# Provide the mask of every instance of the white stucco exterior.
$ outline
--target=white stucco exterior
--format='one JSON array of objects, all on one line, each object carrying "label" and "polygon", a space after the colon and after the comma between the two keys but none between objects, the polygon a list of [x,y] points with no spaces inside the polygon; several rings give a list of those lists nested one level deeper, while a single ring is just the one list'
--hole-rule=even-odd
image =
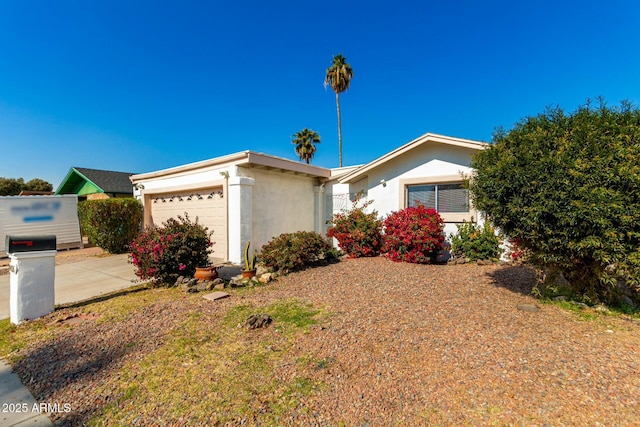
[{"label": "white stucco exterior", "polygon": [[320,209],[315,191],[330,174],[330,170],[259,153],[247,151],[214,159],[145,174],[134,175],[131,179],[135,189],[134,195],[142,201],[145,208],[145,225],[153,224],[151,200],[155,195],[213,189],[221,189],[226,202],[226,214],[225,253],[214,252],[214,256],[238,264],[244,263],[244,250],[247,242],[251,242],[251,251],[257,250],[274,237],[282,233],[300,231],[319,231],[316,213]]},{"label": "white stucco exterior", "polygon": [[[440,184],[461,182],[473,172],[470,166],[471,156],[476,152],[485,148],[486,144],[478,142],[430,134],[426,134],[381,157],[343,177],[334,185],[334,194],[345,191],[345,185],[349,186],[350,193],[360,191],[364,185],[368,201],[372,201],[369,208],[377,211],[381,218],[406,207],[406,186],[413,184]],[[480,221],[479,214],[471,208],[468,214],[460,214],[440,213],[445,222],[445,231],[447,235],[457,232],[456,224],[465,220]]]},{"label": "white stucco exterior", "polygon": [[[145,224],[153,223],[151,202],[161,195],[213,189],[225,199],[225,252],[213,255],[238,264],[244,263],[244,249],[247,242],[251,242],[252,250],[259,250],[266,243],[280,234],[301,231],[315,231],[325,236],[331,215],[351,207],[353,198],[361,192],[367,200],[373,200],[370,209],[375,209],[382,218],[406,206],[406,185],[458,183],[471,173],[470,162],[472,154],[487,147],[484,143],[432,134],[426,134],[367,164],[330,170],[264,154],[247,151],[191,164],[130,177],[135,188],[134,195],[142,200],[145,207]],[[456,232],[456,222],[481,219],[474,210],[463,214],[441,213],[446,223],[446,234]]]},{"label": "white stucco exterior", "polygon": [[274,171],[253,169],[251,173],[256,183],[253,200],[254,206],[253,212],[254,216],[253,221],[254,226],[253,237],[257,249],[282,233],[290,233],[298,231],[315,231],[314,214],[318,209],[314,194],[314,189],[320,181],[315,177],[283,173]]}]

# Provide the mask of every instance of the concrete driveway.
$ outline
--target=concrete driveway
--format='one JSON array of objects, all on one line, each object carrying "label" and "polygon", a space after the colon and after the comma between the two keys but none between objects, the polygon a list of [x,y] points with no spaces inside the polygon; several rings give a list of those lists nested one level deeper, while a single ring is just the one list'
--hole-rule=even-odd
[{"label": "concrete driveway", "polygon": [[[136,284],[132,281],[137,278],[134,273],[134,266],[128,263],[128,254],[122,254],[98,258],[93,258],[77,262],[59,265],[55,267],[55,305],[64,304],[82,301],[108,293],[128,288]],[[0,280],[0,319],[10,318],[9,294],[10,290],[10,275],[1,275]]]}]

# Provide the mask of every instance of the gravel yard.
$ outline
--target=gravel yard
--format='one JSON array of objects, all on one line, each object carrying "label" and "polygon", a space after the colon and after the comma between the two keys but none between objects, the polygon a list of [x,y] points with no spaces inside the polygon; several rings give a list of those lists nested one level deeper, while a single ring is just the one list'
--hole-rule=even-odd
[{"label": "gravel yard", "polygon": [[[165,344],[176,324],[193,310],[204,313],[203,328],[217,328],[216,320],[237,304],[262,306],[284,298],[294,298],[324,308],[327,314],[305,334],[300,334],[274,370],[273,376],[284,381],[303,376],[322,386],[302,398],[299,404],[278,416],[277,425],[412,425],[623,426],[640,425],[640,323],[628,319],[597,314],[590,320],[581,320],[577,314],[552,305],[541,304],[528,295],[535,276],[527,267],[462,265],[450,266],[423,266],[392,262],[382,257],[347,261],[286,276],[274,284],[213,303],[192,295],[161,299],[120,319],[104,321],[90,320],[60,329],[54,342],[35,343],[19,351],[20,360],[13,367],[39,401],[72,403],[73,412],[52,415],[59,424],[81,425],[117,397],[110,393],[121,378],[120,369],[127,364],[134,365]],[[138,425],[190,425],[189,418],[168,413],[159,406],[156,412],[137,417]],[[262,331],[247,331],[247,337],[264,337],[275,332],[277,325]],[[254,425],[260,414],[248,412],[245,419],[229,423]],[[526,304],[540,306],[537,312],[522,311],[516,306]],[[48,321],[72,312],[73,308],[54,313]],[[314,362],[302,366],[294,361],[305,358]]]}]

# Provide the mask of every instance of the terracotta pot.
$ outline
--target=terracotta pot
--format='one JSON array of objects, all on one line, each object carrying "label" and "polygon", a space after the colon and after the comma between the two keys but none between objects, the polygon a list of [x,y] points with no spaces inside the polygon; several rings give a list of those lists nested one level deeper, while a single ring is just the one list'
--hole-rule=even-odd
[{"label": "terracotta pot", "polygon": [[255,276],[256,274],[256,269],[252,269],[254,270],[242,270],[241,273],[243,278],[250,278]]},{"label": "terracotta pot", "polygon": [[218,276],[216,267],[196,267],[196,271],[194,275],[194,278],[198,279],[200,281],[208,281],[216,279]]}]

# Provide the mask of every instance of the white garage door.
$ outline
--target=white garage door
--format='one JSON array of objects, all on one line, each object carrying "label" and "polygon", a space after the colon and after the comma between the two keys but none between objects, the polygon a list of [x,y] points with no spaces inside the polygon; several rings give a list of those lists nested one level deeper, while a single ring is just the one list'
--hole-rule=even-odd
[{"label": "white garage door", "polygon": [[227,259],[226,240],[227,236],[226,206],[222,186],[217,188],[207,189],[184,193],[170,193],[150,195],[152,223],[159,226],[169,218],[175,218],[179,215],[184,217],[185,211],[192,222],[198,219],[198,223],[206,227],[213,232],[211,239],[214,243],[212,257]]}]

